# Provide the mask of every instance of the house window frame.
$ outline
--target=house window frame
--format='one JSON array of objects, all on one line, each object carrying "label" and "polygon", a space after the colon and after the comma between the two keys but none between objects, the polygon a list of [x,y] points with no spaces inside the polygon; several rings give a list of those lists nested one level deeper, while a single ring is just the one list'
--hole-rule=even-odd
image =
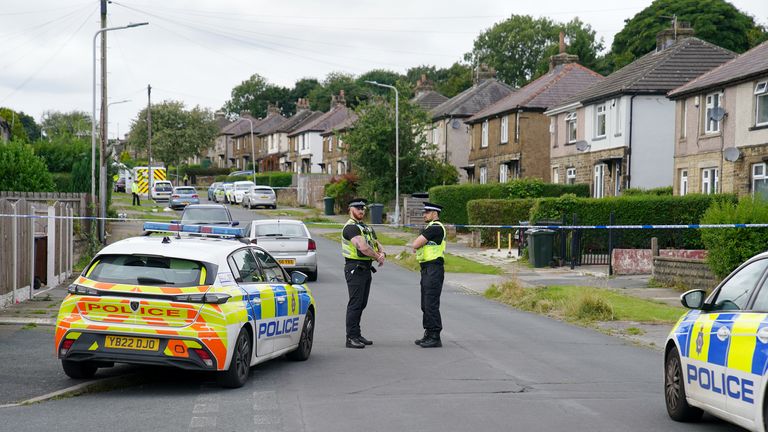
[{"label": "house window frame", "polygon": [[718,134],[721,130],[721,122],[710,119],[710,111],[722,106],[723,92],[720,91],[707,94],[705,100],[705,134]]},{"label": "house window frame", "polygon": [[718,193],[719,183],[719,169],[716,167],[707,167],[701,169],[701,189],[702,193],[707,195],[712,194]]},{"label": "house window frame", "polygon": [[487,184],[487,166],[480,166],[479,169],[479,183],[482,184]]},{"label": "house window frame", "polygon": [[681,127],[679,135],[681,139],[687,138],[687,100],[683,99],[681,105],[680,114],[681,112],[681,118],[680,123]]},{"label": "house window frame", "polygon": [[505,183],[509,181],[509,165],[505,163],[503,163],[499,165],[499,183]]},{"label": "house window frame", "polygon": [[488,132],[489,124],[488,120],[484,120],[482,123],[481,130],[481,144],[480,148],[487,148],[488,146]]},{"label": "house window frame", "polygon": [[622,123],[623,121],[621,107],[621,103],[622,99],[620,97],[615,99],[614,100],[615,131],[614,136],[616,137],[621,136],[622,132]]},{"label": "house window frame", "polygon": [[689,182],[688,169],[681,169],[680,172],[679,188],[679,192],[680,196],[684,196],[688,194],[689,190]]},{"label": "house window frame", "polygon": [[594,174],[593,179],[593,198],[603,198],[605,195],[605,178],[606,164],[595,164],[593,170]]},{"label": "house window frame", "polygon": [[520,141],[520,129],[521,131],[520,124],[520,111],[515,112],[515,139],[514,139],[516,143]]},{"label": "house window frame", "polygon": [[500,124],[500,144],[504,144],[508,143],[509,125],[508,126],[509,120],[509,115],[505,115],[501,117]]},{"label": "house window frame", "polygon": [[[605,138],[607,135],[607,107],[605,103],[596,105],[595,110],[595,138]],[[602,134],[600,129],[602,125]]]},{"label": "house window frame", "polygon": [[[757,181],[761,181],[763,183],[768,183],[768,168],[767,163],[764,162],[752,164],[751,169],[751,193],[754,198],[757,189]],[[764,194],[766,195],[762,198],[768,198],[768,194]],[[761,172],[757,173],[759,167]]]},{"label": "house window frame", "polygon": [[576,182],[576,168],[574,167],[569,167],[571,168],[566,168],[566,184],[575,184]]},{"label": "house window frame", "polygon": [[571,144],[577,142],[578,128],[577,122],[578,120],[578,116],[576,110],[568,113],[565,117],[566,133],[566,143]]},{"label": "house window frame", "polygon": [[432,144],[434,145],[438,145],[439,143],[439,128],[436,126],[435,125],[432,129]]},{"label": "house window frame", "polygon": [[[754,92],[755,98],[755,126],[759,127],[764,126],[768,126],[768,81],[762,81],[756,83]],[[761,106],[761,100],[763,104],[763,112],[765,119],[763,122],[760,122]]]},{"label": "house window frame", "polygon": [[553,184],[559,184],[559,167],[557,166],[553,166],[551,167],[552,171],[551,178]]}]

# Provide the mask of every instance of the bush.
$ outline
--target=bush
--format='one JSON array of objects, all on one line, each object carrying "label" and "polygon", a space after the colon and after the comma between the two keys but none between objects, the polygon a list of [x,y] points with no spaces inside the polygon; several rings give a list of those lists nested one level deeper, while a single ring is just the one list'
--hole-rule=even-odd
[{"label": "bush", "polygon": [[[467,212],[470,225],[518,225],[520,221],[528,221],[531,209],[535,203],[535,199],[527,198],[525,199],[513,199],[509,200],[505,199],[490,199],[472,200],[467,203]],[[515,229],[503,229],[490,228],[486,229],[480,229],[482,245],[493,245],[496,241],[496,232],[501,231],[502,239],[502,243],[506,242],[510,233],[514,234]]]},{"label": "bush", "polygon": [[549,184],[537,179],[522,179],[507,183],[477,184],[468,184],[432,187],[429,191],[430,201],[443,206],[441,218],[445,222],[462,225],[468,223],[467,204],[470,200],[483,199],[505,199],[551,197],[558,197],[565,194],[572,194],[589,197],[589,185],[579,185]]},{"label": "bush", "polygon": [[348,202],[354,198],[356,194],[358,183],[358,177],[354,174],[350,173],[337,177],[332,177],[329,183],[325,185],[324,189],[326,196],[334,198],[336,210],[342,212]]},{"label": "bush", "polygon": [[191,165],[185,168],[185,173],[190,176],[220,176],[222,175],[226,177],[231,171],[231,168],[204,167],[197,165]]},{"label": "bush", "polygon": [[12,142],[5,144],[0,144],[0,190],[5,191],[32,192],[47,192],[55,190],[53,178],[44,161],[36,155],[30,145],[17,142]]},{"label": "bush", "polygon": [[635,188],[625,189],[622,193],[623,196],[651,195],[654,196],[673,196],[673,189],[671,185],[667,187],[662,187],[649,189],[645,189]]},{"label": "bush", "polygon": [[[733,195],[709,195],[691,194],[684,196],[652,196],[646,195],[625,197],[589,198],[578,198],[571,195],[558,198],[542,198],[537,200],[531,211],[531,221],[562,219],[565,215],[566,221],[571,222],[572,216],[577,215],[577,225],[605,225],[609,223],[611,211],[615,214],[614,225],[658,225],[681,224],[697,224],[713,202],[727,202],[734,203],[737,198]],[[698,249],[703,248],[700,231],[693,229],[670,230],[666,229],[628,229],[614,231],[617,239],[614,245],[631,248],[650,248],[650,237],[658,237],[660,247],[669,247]],[[605,233],[591,230],[584,233],[582,241],[586,244],[597,238],[602,238]]]},{"label": "bush", "polygon": [[[764,228],[713,228],[701,230],[702,240],[709,252],[707,261],[710,268],[719,278],[724,278],[748,258],[765,251],[768,247],[768,231]],[[727,224],[742,223],[747,224],[768,223],[768,202],[750,197],[743,197],[737,204],[730,202],[716,202],[708,209],[701,220],[701,224]]]}]

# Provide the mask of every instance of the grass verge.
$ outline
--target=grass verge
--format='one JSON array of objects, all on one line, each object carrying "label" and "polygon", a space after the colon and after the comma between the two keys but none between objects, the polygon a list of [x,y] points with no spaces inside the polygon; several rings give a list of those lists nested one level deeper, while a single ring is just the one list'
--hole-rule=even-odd
[{"label": "grass verge", "polygon": [[589,287],[569,286],[550,286],[539,288],[523,288],[515,281],[508,281],[500,286],[492,285],[484,294],[486,298],[497,300],[519,309],[547,315],[573,322],[611,321],[616,320],[658,324],[672,324],[677,321],[684,310],[678,307],[673,307],[663,304],[622,294],[612,290]]},{"label": "grass verge", "polygon": [[[496,267],[475,262],[465,258],[447,253],[445,255],[445,272],[452,273],[465,273],[488,274],[496,275],[502,273],[501,269]],[[415,271],[420,271],[420,266],[414,254],[404,251],[399,254],[391,258],[391,261],[396,263],[408,269]]]}]

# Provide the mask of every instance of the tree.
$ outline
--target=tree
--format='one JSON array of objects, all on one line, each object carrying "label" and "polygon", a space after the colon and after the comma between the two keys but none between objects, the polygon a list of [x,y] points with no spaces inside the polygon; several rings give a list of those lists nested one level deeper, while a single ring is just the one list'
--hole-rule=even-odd
[{"label": "tree", "polygon": [[[348,145],[351,164],[359,178],[359,193],[373,200],[387,202],[395,196],[395,146],[394,97],[386,98],[377,97],[359,106],[356,111],[359,118],[352,129],[348,131],[344,139]],[[429,123],[427,113],[415,106],[401,99],[400,104],[399,117],[400,192],[405,193],[424,191],[433,185],[454,183],[458,180],[455,168],[445,165],[435,154],[435,147],[428,143],[424,133]]]},{"label": "tree", "polygon": [[343,90],[348,107],[355,107],[362,101],[366,100],[371,92],[370,85],[365,84],[364,88],[353,75],[339,72],[331,72],[326,77],[320,86],[313,89],[309,94],[309,99],[312,109],[320,111],[327,111],[330,109],[332,96],[337,95]]},{"label": "tree", "polygon": [[54,184],[52,176],[42,159],[36,156],[31,145],[16,140],[6,144],[0,145],[0,190],[7,191],[34,192],[45,192],[54,190]]},{"label": "tree", "polygon": [[757,24],[753,17],[742,12],[726,0],[657,0],[631,18],[626,20],[624,28],[615,35],[611,49],[606,59],[607,66],[614,71],[655,49],[657,32],[671,27],[671,17],[676,15],[678,22],[688,22],[694,30],[696,37],[735,52],[741,53],[768,39],[765,28]]},{"label": "tree", "polygon": [[[164,161],[168,165],[174,165],[187,158],[194,156],[211,147],[218,132],[218,128],[214,119],[213,113],[209,110],[196,107],[191,110],[185,110],[183,102],[173,101],[166,101],[151,106],[152,130],[152,143],[153,159]],[[147,115],[145,107],[139,114],[137,119],[132,123],[128,138],[128,144],[134,148],[143,150],[147,148]]]},{"label": "tree", "polygon": [[[301,98],[307,99],[312,90],[321,86],[320,82],[314,78],[302,78],[295,83],[289,94],[289,101],[285,104],[284,113],[295,113],[296,111],[295,105],[297,100]],[[310,106],[311,110],[315,107]]]},{"label": "tree", "polygon": [[79,111],[64,112],[54,111],[48,111],[43,114],[43,119],[41,124],[41,128],[46,137],[51,138],[59,136],[72,137],[91,137],[91,116],[85,112]]},{"label": "tree", "polygon": [[[571,41],[575,52],[568,52],[586,60],[595,59],[602,48],[602,40],[596,42],[594,30],[576,18],[566,24],[561,24],[546,18],[534,18],[528,15],[513,15],[508,19],[496,24],[478,36],[475,40],[473,50],[465,55],[465,60],[474,65],[485,64],[494,68],[499,79],[512,86],[521,87],[548,70],[549,55],[557,52],[560,31],[564,31]],[[583,63],[589,67],[590,63]]]},{"label": "tree", "polygon": [[[239,115],[242,111],[249,111],[255,118],[266,117],[268,105],[272,103],[280,107],[284,107],[291,104],[291,91],[287,88],[279,86],[269,83],[267,79],[257,74],[253,74],[249,79],[234,87],[231,92],[231,98],[225,102],[223,109],[228,115],[233,116]],[[292,102],[295,107],[295,100]]]},{"label": "tree", "polygon": [[[566,53],[577,55],[579,64],[594,70],[598,70],[601,59],[599,54],[604,48],[603,39],[596,39],[596,32],[590,25],[583,22],[577,17],[564,24],[558,25],[558,39],[560,30],[564,33],[567,45]],[[544,52],[543,57],[539,63],[536,74],[538,76],[545,74],[549,68],[549,58],[559,53],[559,40],[557,44],[551,44]]]},{"label": "tree", "polygon": [[435,66],[427,65],[417,66],[409,69],[406,74],[406,79],[414,87],[423,74],[434,83],[436,91],[450,98],[458,94],[471,87],[473,83],[471,66],[464,63],[456,62],[448,68],[436,68]]},{"label": "tree", "polygon": [[14,139],[25,142],[28,142],[30,138],[24,126],[21,114],[14,111],[11,108],[0,108],[0,117],[6,121],[11,128],[10,140],[15,140]]}]

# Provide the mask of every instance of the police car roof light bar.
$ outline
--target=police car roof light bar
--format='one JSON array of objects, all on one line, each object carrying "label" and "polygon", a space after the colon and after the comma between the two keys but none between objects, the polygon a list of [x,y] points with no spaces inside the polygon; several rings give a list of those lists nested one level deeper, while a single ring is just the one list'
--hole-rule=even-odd
[{"label": "police car roof light bar", "polygon": [[186,225],[174,223],[150,222],[146,222],[143,227],[144,231],[151,232],[160,232],[204,234],[211,237],[230,238],[240,238],[244,237],[243,228],[226,227],[220,226],[196,225]]}]

